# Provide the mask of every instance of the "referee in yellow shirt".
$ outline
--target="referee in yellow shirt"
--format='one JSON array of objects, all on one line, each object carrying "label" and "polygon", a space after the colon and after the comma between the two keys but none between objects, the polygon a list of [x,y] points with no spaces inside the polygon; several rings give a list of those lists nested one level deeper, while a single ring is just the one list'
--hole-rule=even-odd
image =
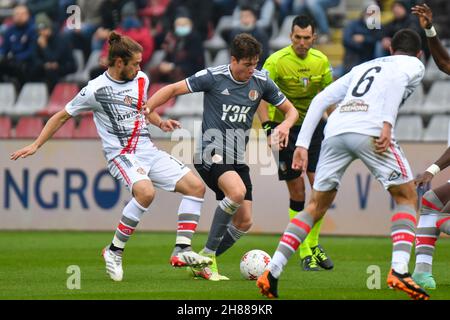
[{"label": "referee in yellow shirt", "polygon": [[[286,181],[290,197],[290,204],[289,215],[291,219],[304,209],[305,197],[305,183],[299,172],[291,168],[293,154],[295,149],[295,143],[301,127],[302,122],[313,98],[322,90],[332,82],[332,69],[328,59],[321,51],[311,48],[316,37],[314,23],[312,19],[307,16],[297,16],[293,21],[290,37],[291,44],[268,57],[263,67],[285,95],[293,104],[299,112],[299,119],[295,126],[291,128],[288,146],[279,152],[278,167],[279,180]],[[301,244],[299,252],[303,269],[307,271],[318,271],[321,267],[325,269],[333,269],[333,263],[319,244],[319,236],[322,220],[315,224],[306,240]],[[309,182],[312,186],[321,146],[325,121],[322,119],[315,131],[310,145],[307,175]],[[269,137],[274,128],[283,121],[284,115],[275,107],[263,101],[259,107],[258,112],[263,128]]]}]

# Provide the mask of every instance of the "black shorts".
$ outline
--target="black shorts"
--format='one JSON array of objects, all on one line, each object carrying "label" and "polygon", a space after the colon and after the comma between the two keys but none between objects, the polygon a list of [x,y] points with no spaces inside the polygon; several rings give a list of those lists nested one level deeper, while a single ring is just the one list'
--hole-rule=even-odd
[{"label": "black shorts", "polygon": [[201,177],[210,189],[215,192],[216,196],[216,200],[222,200],[225,196],[218,186],[218,180],[220,176],[224,173],[228,171],[235,171],[239,175],[243,182],[246,188],[245,200],[252,201],[252,183],[250,177],[249,171],[250,171],[248,166],[244,164],[212,164],[210,168],[206,168],[203,164],[195,164],[194,166]]},{"label": "black shorts", "polygon": [[[278,164],[278,174],[279,180],[285,180],[289,181],[299,177],[301,175],[301,171],[296,171],[291,168],[292,165],[293,155],[296,148],[295,144],[299,133],[302,126],[295,126],[290,129],[288,146],[279,152],[279,159],[277,159],[277,154],[274,154]],[[312,137],[310,146],[308,152],[308,163],[307,172],[315,172],[316,170],[321,148],[321,144],[324,137],[324,128],[327,122],[321,119]]]}]

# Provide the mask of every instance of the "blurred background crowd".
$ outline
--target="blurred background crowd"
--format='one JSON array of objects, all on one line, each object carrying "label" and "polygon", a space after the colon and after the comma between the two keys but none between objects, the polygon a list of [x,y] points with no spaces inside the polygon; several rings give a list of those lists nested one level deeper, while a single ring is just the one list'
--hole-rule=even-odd
[{"label": "blurred background crowd", "polygon": [[[23,115],[47,117],[64,106],[65,102],[90,80],[105,71],[108,46],[106,39],[112,30],[129,36],[140,43],[144,49],[141,69],[149,75],[152,83],[150,93],[167,84],[183,79],[204,68],[229,63],[228,44],[235,35],[242,32],[250,33],[262,43],[264,50],[258,67],[262,66],[268,55],[290,44],[289,35],[293,18],[299,14],[308,14],[316,21],[318,36],[314,46],[327,55],[334,69],[334,77],[338,78],[356,65],[374,58],[387,55],[391,38],[396,31],[406,27],[416,29],[423,37],[424,62],[427,67],[427,74],[413,105],[406,107],[403,113],[414,120],[422,129],[417,139],[423,141],[426,127],[436,113],[445,115],[449,112],[443,107],[433,105],[424,111],[422,107],[433,90],[442,95],[432,99],[443,99],[441,89],[433,86],[449,79],[438,71],[429,54],[424,33],[409,9],[419,1],[408,0],[223,0],[0,0],[0,112],[0,116],[10,122],[9,127],[14,128]],[[445,44],[450,43],[450,0],[426,0],[433,11],[436,30]],[[177,102],[173,101],[160,111],[182,116],[194,116],[176,112]],[[367,28],[368,21],[379,15],[381,28]],[[77,9],[73,10],[73,4],[79,8],[81,24],[75,28]],[[14,130],[4,130],[6,137],[14,137]],[[446,99],[438,104],[445,104]]]}]

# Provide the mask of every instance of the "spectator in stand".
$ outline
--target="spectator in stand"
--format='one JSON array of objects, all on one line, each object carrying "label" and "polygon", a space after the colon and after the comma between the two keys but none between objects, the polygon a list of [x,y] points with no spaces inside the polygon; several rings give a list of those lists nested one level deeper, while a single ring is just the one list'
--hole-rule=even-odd
[{"label": "spectator in stand", "polygon": [[93,35],[99,26],[101,22],[101,17],[100,8],[104,1],[105,0],[98,0],[94,1],[88,0],[77,0],[76,5],[80,8],[81,14],[81,28],[75,29],[71,26],[65,26],[63,33],[64,36],[72,46],[73,48],[82,50],[84,55],[85,60],[87,60],[91,52],[91,40]]},{"label": "spectator in stand", "polygon": [[29,9],[24,5],[19,5],[13,8],[13,24],[6,31],[3,37],[3,41],[0,47],[0,81],[13,81],[17,90],[20,90],[22,85],[26,80],[26,75],[29,70],[31,63],[37,36],[33,20],[32,20]]},{"label": "spectator in stand", "polygon": [[327,9],[338,6],[340,4],[340,0],[294,0],[293,5],[293,13],[296,15],[305,13],[305,11],[308,11],[315,21],[318,27],[319,35],[316,42],[319,44],[327,43],[331,40],[329,23],[327,15]]},{"label": "spectator in stand", "polygon": [[192,20],[193,22],[193,27],[196,31],[196,32],[200,37],[202,41],[208,40],[209,32],[209,24],[211,20],[211,16],[213,5],[212,1],[198,0],[171,0],[166,10],[163,21],[162,21],[164,29],[162,34],[158,37],[163,41],[167,33],[171,30],[174,24],[175,19],[180,15],[179,11],[187,11],[186,15],[196,18]]},{"label": "spectator in stand", "polygon": [[158,66],[154,67],[149,70],[150,78],[153,82],[166,82],[173,83],[184,79],[205,68],[204,55],[204,50],[201,38],[194,28],[192,20],[186,10],[181,10],[174,22],[174,33],[170,32],[167,35],[162,46],[165,52],[165,56],[163,60]]},{"label": "spectator in stand", "polygon": [[368,12],[366,7],[361,14],[360,18],[356,20],[350,21],[344,29],[344,35],[343,42],[345,50],[343,65],[343,74],[349,72],[353,67],[362,63],[373,59],[375,55],[375,44],[380,39],[381,33],[379,29],[373,28],[372,29],[368,27],[367,20],[370,16],[370,12]]},{"label": "spectator in stand", "polygon": [[233,23],[233,27],[239,26],[240,22],[240,11],[242,7],[251,7],[256,14],[257,18],[256,26],[262,28],[266,31],[268,35],[271,35],[272,30],[272,24],[275,14],[275,5],[274,0],[238,0],[238,5],[235,9],[233,15],[234,22]]},{"label": "spectator in stand", "polygon": [[92,38],[92,42],[91,46],[92,50],[101,50],[104,44],[108,38],[111,31],[117,28],[121,22],[121,10],[124,5],[131,0],[105,0],[100,7],[101,21],[100,27],[96,30]]},{"label": "spectator in stand", "polygon": [[52,21],[58,21],[59,0],[26,0],[26,4],[29,9],[32,16],[35,16],[40,13],[44,13],[52,19]]},{"label": "spectator in stand", "polygon": [[248,6],[242,6],[240,9],[240,23],[239,27],[235,28],[231,31],[229,39],[227,39],[227,43],[233,40],[236,35],[242,33],[246,33],[250,34],[261,43],[262,47],[262,54],[257,65],[257,69],[261,69],[261,68],[269,54],[268,37],[266,31],[262,28],[256,25],[257,18],[256,13],[252,7]]},{"label": "spectator in stand", "polygon": [[[145,66],[150,60],[154,50],[154,39],[149,29],[145,27],[139,19],[136,6],[134,2],[128,2],[122,7],[121,12],[122,22],[114,31],[121,35],[129,37],[140,44],[143,48],[141,66],[143,70]],[[108,60],[109,44],[106,42],[103,47],[100,57],[99,66],[90,72],[91,79],[92,79],[102,74],[108,66]]]},{"label": "spectator in stand", "polygon": [[57,32],[50,19],[45,13],[40,13],[35,16],[35,21],[38,32],[38,35],[36,49],[33,56],[33,61],[30,73],[30,80],[32,81],[39,82],[45,80],[50,93],[59,80],[66,75],[76,71],[76,64],[70,45],[65,41],[64,37]]},{"label": "spectator in stand", "polygon": [[448,46],[450,39],[450,1],[446,0],[427,0],[426,3],[431,9],[433,13],[433,25],[439,35],[439,38],[446,41]]},{"label": "spectator in stand", "polygon": [[216,26],[221,17],[224,16],[232,15],[235,8],[237,4],[237,0],[213,0],[212,19],[211,17],[214,26]]},{"label": "spectator in stand", "polygon": [[426,40],[423,36],[424,34],[419,24],[417,17],[411,14],[409,8],[409,3],[404,0],[395,0],[392,5],[393,20],[382,27],[381,31],[382,33],[381,40],[377,42],[376,47],[376,51],[375,53],[376,57],[380,57],[389,55],[389,48],[391,44],[391,40],[394,34],[401,29],[408,28],[412,29],[416,31],[422,36],[422,42],[425,47]]}]

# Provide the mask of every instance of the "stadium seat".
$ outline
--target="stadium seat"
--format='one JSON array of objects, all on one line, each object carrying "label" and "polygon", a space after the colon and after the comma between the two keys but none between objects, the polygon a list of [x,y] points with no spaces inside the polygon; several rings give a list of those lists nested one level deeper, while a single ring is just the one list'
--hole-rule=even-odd
[{"label": "stadium seat", "polygon": [[95,124],[93,120],[93,117],[90,113],[89,115],[83,116],[80,121],[73,135],[74,138],[99,138]]},{"label": "stadium seat", "polygon": [[221,65],[228,64],[230,63],[230,53],[228,49],[221,49],[223,50],[219,50],[211,63],[211,66],[214,67]]},{"label": "stadium seat", "polygon": [[66,122],[53,136],[53,138],[62,139],[69,139],[74,137],[75,127],[75,119],[73,118],[71,118],[66,121]]},{"label": "stadium seat", "polygon": [[78,83],[83,83],[83,84],[89,81],[90,79],[90,71],[95,68],[99,65],[99,59],[101,54],[101,50],[96,50],[91,52],[85,65],[82,72],[76,81],[78,81]]},{"label": "stadium seat", "polygon": [[[450,80],[450,76],[441,71],[437,66],[433,58],[430,57],[426,65],[424,79],[423,77],[423,82],[427,85],[431,85],[433,82],[441,80]],[[447,49],[449,52],[450,53],[450,49]]]},{"label": "stadium seat", "polygon": [[291,42],[289,34],[290,36],[293,21],[296,16],[295,15],[291,15],[286,17],[285,18],[277,35],[276,35],[269,41],[269,45],[270,49],[274,50],[278,50],[287,46],[292,43]]},{"label": "stadium seat", "polygon": [[17,124],[15,128],[15,135],[13,135],[17,138],[33,138],[33,139],[38,137],[44,126],[44,124],[43,119],[39,117],[34,117],[29,116],[25,117],[22,117],[19,119]]},{"label": "stadium seat", "polygon": [[448,137],[449,124],[450,118],[449,116],[441,115],[434,115],[431,119],[424,133],[423,140],[428,142],[431,141],[447,141]]},{"label": "stadium seat", "polygon": [[85,63],[84,58],[83,51],[79,49],[75,49],[71,52],[73,52],[74,58],[77,65],[77,69],[74,73],[66,75],[64,78],[64,81],[69,82],[85,82],[87,81],[84,76],[84,72],[83,74]]},{"label": "stadium seat", "polygon": [[12,110],[14,106],[16,98],[16,93],[14,85],[11,83],[0,83],[0,114],[8,114],[12,113]]},{"label": "stadium seat", "polygon": [[49,102],[46,108],[37,114],[45,116],[50,116],[54,114],[64,108],[64,106],[76,96],[79,90],[78,85],[71,83],[58,83],[53,90],[49,99]]},{"label": "stadium seat", "polygon": [[22,88],[19,95],[15,105],[11,111],[11,114],[23,116],[24,115],[32,115],[42,110],[47,106],[48,98],[48,91],[46,83],[26,83]]},{"label": "stadium seat", "polygon": [[178,96],[176,101],[174,107],[166,111],[166,115],[170,117],[176,117],[189,116],[202,115],[203,111],[203,91],[194,93]]},{"label": "stadium seat", "polygon": [[342,28],[344,27],[347,9],[346,0],[340,0],[339,4],[338,6],[327,9],[327,16],[331,26],[337,28]]},{"label": "stadium seat", "polygon": [[[176,98],[172,98],[167,101],[167,102],[156,109],[156,111],[159,115],[163,115],[166,111],[174,106]],[[160,89],[169,84],[167,83],[152,83],[149,88],[148,95],[147,95],[149,99],[155,92],[156,92]]]},{"label": "stadium seat", "polygon": [[163,50],[155,50],[152,55],[150,61],[146,64],[145,69],[146,70],[147,70],[158,65],[162,62],[165,57],[165,51]]},{"label": "stadium seat", "polygon": [[403,141],[421,141],[423,134],[423,126],[422,119],[420,115],[403,115],[398,118],[395,128],[395,136],[396,140]]},{"label": "stadium seat", "polygon": [[12,123],[10,118],[8,117],[1,117],[0,115],[0,139],[3,138],[9,138],[11,137],[11,133]]},{"label": "stadium seat", "polygon": [[425,98],[424,90],[422,85],[419,85],[414,91],[412,94],[399,109],[399,114],[403,114],[420,113],[422,111]]},{"label": "stadium seat", "polygon": [[433,84],[425,100],[424,106],[420,113],[425,114],[450,113],[450,81],[441,80],[433,83]]},{"label": "stadium seat", "polygon": [[233,16],[229,15],[230,16],[222,16],[218,22],[212,37],[204,42],[204,48],[210,51],[215,52],[228,47],[227,42],[223,39],[222,34],[223,32],[230,31],[233,27]]}]

